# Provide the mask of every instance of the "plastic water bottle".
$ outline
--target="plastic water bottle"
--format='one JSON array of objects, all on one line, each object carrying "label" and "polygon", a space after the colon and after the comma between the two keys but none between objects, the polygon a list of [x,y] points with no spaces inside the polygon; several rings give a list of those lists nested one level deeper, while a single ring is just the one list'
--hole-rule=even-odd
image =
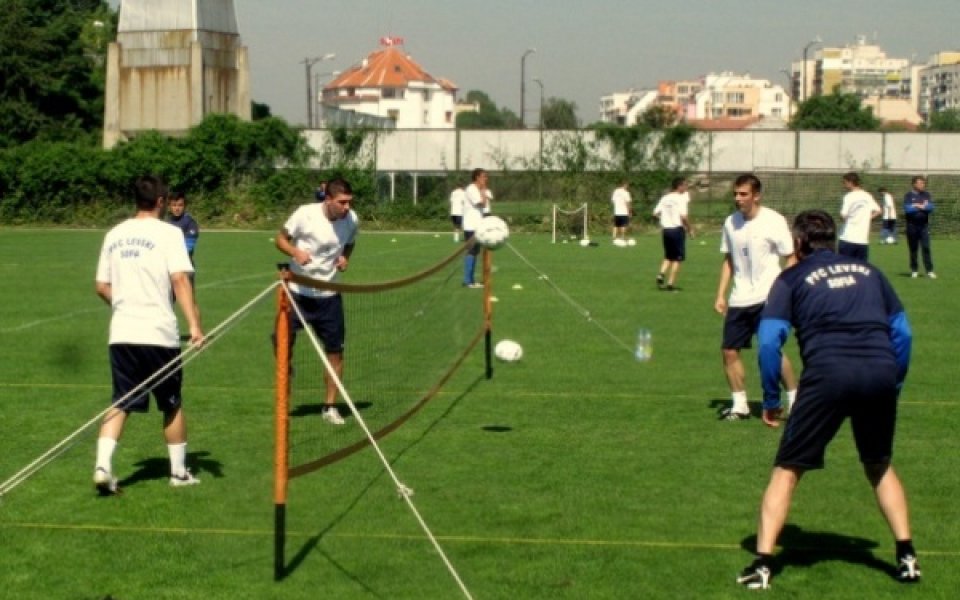
[{"label": "plastic water bottle", "polygon": [[641,328],[638,333],[635,354],[636,361],[644,362],[649,361],[652,357],[653,350],[652,343],[652,334],[649,329]]}]

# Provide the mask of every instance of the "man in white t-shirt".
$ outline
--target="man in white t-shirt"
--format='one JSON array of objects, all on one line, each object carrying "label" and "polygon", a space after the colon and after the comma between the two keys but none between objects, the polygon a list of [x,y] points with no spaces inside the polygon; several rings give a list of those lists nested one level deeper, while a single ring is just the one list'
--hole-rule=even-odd
[{"label": "man in white t-shirt", "polygon": [[[725,220],[722,232],[721,251],[724,255],[714,309],[724,316],[722,351],[723,365],[733,404],[719,413],[721,420],[742,420],[751,417],[745,389],[745,371],[740,355],[741,348],[751,348],[751,340],[757,331],[762,311],[772,284],[781,271],[781,258],[787,258],[787,265],[795,263],[792,234],[784,217],[772,209],[761,206],[762,184],[754,174],[744,174],[735,179],[734,193],[737,210]],[[788,395],[787,413],[796,396],[797,380],[788,358],[784,354],[782,368],[782,379]],[[732,280],[733,288],[728,300],[727,291]]]},{"label": "man in white t-shirt", "polygon": [[621,179],[618,186],[612,194],[611,199],[613,214],[613,221],[612,236],[615,244],[619,240],[626,241],[626,237],[632,213],[632,199],[629,189],[629,182],[625,179]]},{"label": "man in white t-shirt", "polygon": [[[335,179],[328,182],[324,202],[301,205],[288,219],[276,237],[275,246],[292,259],[289,264],[292,273],[323,282],[334,283],[339,273],[347,270],[354,247],[359,225],[357,215],[351,208],[353,194],[351,185],[345,179]],[[297,332],[308,324],[322,342],[326,356],[338,378],[342,378],[345,335],[345,320],[341,295],[337,292],[290,282],[289,287],[306,323],[294,312],[290,321],[291,347]],[[342,426],[345,422],[335,404],[338,390],[334,379],[325,373],[326,391],[322,417],[325,422]]]},{"label": "man in white t-shirt", "polygon": [[881,215],[881,208],[870,193],[862,189],[859,175],[854,172],[849,172],[844,175],[842,180],[844,188],[847,192],[843,199],[840,215],[844,222],[842,230],[839,236],[838,255],[848,256],[867,261],[869,252],[869,237],[871,220]]},{"label": "man in white t-shirt", "polygon": [[[471,184],[466,188],[463,209],[464,242],[469,242],[473,237],[476,230],[484,216],[492,194],[488,194],[488,174],[483,168],[477,168],[471,172]],[[484,286],[475,281],[475,269],[476,257],[482,247],[478,244],[473,244],[464,257],[464,265],[463,286],[469,288],[481,288]]]},{"label": "man in white t-shirt", "polygon": [[449,213],[454,230],[453,237],[454,242],[458,242],[463,229],[462,225],[465,196],[464,186],[458,183],[454,190],[451,193],[449,197]]},{"label": "man in white t-shirt", "polygon": [[881,199],[882,217],[881,215],[882,222],[881,237],[880,244],[896,244],[896,212],[895,201],[892,195],[886,187],[879,187],[878,192]]},{"label": "man in white t-shirt", "polygon": [[681,176],[673,180],[671,184],[671,191],[660,199],[653,211],[653,215],[659,217],[662,233],[662,240],[664,255],[656,280],[658,288],[676,292],[675,283],[681,264],[685,259],[685,242],[687,233],[693,234],[688,219],[688,208],[689,198],[686,179]]},{"label": "man in white t-shirt", "polygon": [[[113,401],[103,420],[97,440],[94,485],[101,495],[119,494],[118,482],[112,471],[112,458],[129,413],[149,411],[149,391],[153,393],[157,409],[163,413],[163,430],[168,449],[171,470],[169,482],[174,488],[200,483],[186,468],[187,432],[181,397],[180,341],[176,318],[171,301],[171,292],[187,320],[192,344],[203,344],[204,336],[189,277],[193,270],[181,230],[161,220],[168,192],[165,184],[158,177],[144,176],[135,181],[136,214],[113,228],[106,234],[101,249],[95,279],[96,294],[112,308],[109,336],[109,349],[113,386]],[[146,388],[143,384],[162,370],[170,374]],[[133,390],[140,390],[137,396],[128,398]]]}]

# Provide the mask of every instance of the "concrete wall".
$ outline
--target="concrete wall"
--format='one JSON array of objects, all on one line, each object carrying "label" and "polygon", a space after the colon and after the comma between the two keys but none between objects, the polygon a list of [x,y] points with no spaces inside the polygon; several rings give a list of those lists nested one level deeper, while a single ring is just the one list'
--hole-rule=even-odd
[{"label": "concrete wall", "polygon": [[[960,134],[926,133],[818,132],[765,131],[732,131],[700,134],[705,153],[697,170],[704,172],[742,172],[772,170],[863,171],[882,171],[911,173],[960,172]],[[463,130],[459,131],[417,130],[379,131],[375,146],[377,171],[428,172],[464,170],[480,167],[490,170],[525,170],[535,167],[542,146],[548,155],[565,139],[577,136],[588,144],[595,144],[595,137],[591,131],[543,131],[531,130]],[[329,138],[325,130],[312,130],[304,133],[309,145],[321,151]],[[610,158],[601,141],[593,153],[603,161]]]}]

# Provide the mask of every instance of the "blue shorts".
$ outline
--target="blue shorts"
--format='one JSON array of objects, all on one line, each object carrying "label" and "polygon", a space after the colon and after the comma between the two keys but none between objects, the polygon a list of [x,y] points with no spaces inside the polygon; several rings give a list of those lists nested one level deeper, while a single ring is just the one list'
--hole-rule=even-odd
[{"label": "blue shorts", "polygon": [[[113,388],[112,400],[114,404],[170,363],[175,363],[164,372],[168,375],[158,383],[159,377],[152,381],[154,399],[158,410],[166,413],[177,410],[181,405],[182,371],[179,367],[180,349],[146,345],[128,344],[110,344],[109,351]],[[144,392],[125,401],[117,407],[126,412],[147,412],[149,408],[149,396]]]},{"label": "blue shorts", "polygon": [[851,243],[846,241],[840,240],[838,243],[838,255],[851,257],[866,261],[868,260],[869,246],[866,244]]},{"label": "blue shorts", "polygon": [[[479,243],[474,243],[467,253],[474,256],[478,255],[483,246]],[[467,243],[474,237],[475,233],[474,231],[464,231],[464,243]]]},{"label": "blue shorts", "polygon": [[[323,344],[325,352],[334,354],[343,352],[345,337],[345,321],[342,298],[340,294],[327,297],[310,297],[293,293],[293,298],[303,315],[305,320]],[[304,324],[299,318],[295,311],[291,311],[290,324],[290,340],[292,346],[298,331],[304,329]]]},{"label": "blue shorts", "polygon": [[455,228],[458,229],[462,229],[462,216],[458,215],[451,215],[451,221]]},{"label": "blue shorts", "polygon": [[677,227],[675,228],[667,228],[662,230],[662,240],[664,252],[664,258],[669,261],[680,262],[685,261],[685,231],[683,227]]},{"label": "blue shorts", "polygon": [[891,461],[897,411],[896,366],[893,360],[864,360],[859,357],[841,361],[839,365],[828,367],[806,367],[800,379],[797,398],[787,422],[775,462],[776,466],[795,467],[807,470],[823,468],[825,449],[848,417],[860,460],[863,464],[887,464]]},{"label": "blue shorts", "polygon": [[745,307],[728,308],[724,322],[722,349],[732,349],[736,350],[752,347],[752,338],[757,332],[762,314],[764,303]]}]

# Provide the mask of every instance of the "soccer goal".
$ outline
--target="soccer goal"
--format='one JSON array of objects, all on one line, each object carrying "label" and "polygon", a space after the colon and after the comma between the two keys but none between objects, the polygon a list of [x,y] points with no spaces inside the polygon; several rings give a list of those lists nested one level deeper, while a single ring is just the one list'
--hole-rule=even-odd
[{"label": "soccer goal", "polygon": [[574,209],[570,210],[562,208],[556,204],[552,204],[552,243],[556,243],[567,239],[588,239],[588,204],[584,203]]}]

